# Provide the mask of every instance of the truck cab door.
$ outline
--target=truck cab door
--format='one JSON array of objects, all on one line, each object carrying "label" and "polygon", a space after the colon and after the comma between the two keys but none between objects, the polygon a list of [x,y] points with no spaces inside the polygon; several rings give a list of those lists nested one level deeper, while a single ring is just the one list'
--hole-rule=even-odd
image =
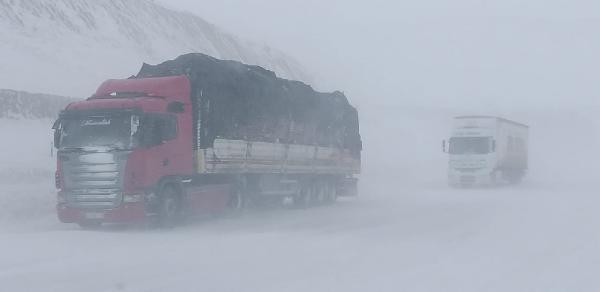
[{"label": "truck cab door", "polygon": [[157,183],[160,177],[177,174],[178,149],[174,145],[175,138],[177,137],[177,121],[176,116],[172,114],[152,113],[146,113],[143,119],[143,126],[141,142],[145,150],[144,155],[145,172],[149,182]]}]

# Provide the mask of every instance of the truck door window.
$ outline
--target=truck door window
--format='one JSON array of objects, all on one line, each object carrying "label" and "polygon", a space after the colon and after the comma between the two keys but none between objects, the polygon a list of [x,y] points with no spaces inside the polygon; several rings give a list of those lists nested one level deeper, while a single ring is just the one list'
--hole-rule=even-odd
[{"label": "truck door window", "polygon": [[150,147],[158,145],[175,138],[177,131],[177,125],[175,116],[167,114],[145,114],[142,125],[143,129],[143,133],[142,137],[143,143],[146,147]]}]

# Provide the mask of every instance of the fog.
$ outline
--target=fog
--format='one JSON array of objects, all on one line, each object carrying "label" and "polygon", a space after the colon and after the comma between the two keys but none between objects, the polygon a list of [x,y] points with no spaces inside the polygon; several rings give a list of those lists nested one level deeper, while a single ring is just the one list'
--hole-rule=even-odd
[{"label": "fog", "polygon": [[[135,226],[112,226],[98,230],[83,230],[73,224],[62,224],[56,219],[54,177],[56,158],[51,156],[51,120],[1,118],[0,133],[7,138],[1,147],[0,206],[6,206],[0,218],[0,241],[7,245],[0,252],[0,290],[21,291],[480,291],[596,291],[600,284],[594,272],[599,268],[597,194],[600,171],[600,113],[598,76],[600,43],[600,2],[579,0],[502,0],[411,1],[273,0],[155,0],[162,6],[200,16],[231,34],[281,51],[293,58],[310,77],[310,85],[321,91],[341,90],[358,110],[363,146],[358,198],[341,198],[336,205],[289,211],[284,208],[252,210],[238,217],[203,218],[170,230],[149,230]],[[463,115],[486,115],[503,117],[529,126],[529,168],[521,184],[495,187],[455,188],[448,187],[448,154],[442,151],[442,141],[451,137],[453,117]],[[89,78],[75,69],[67,76],[75,85],[58,82],[64,75],[50,76],[43,88],[24,80],[0,81],[0,89],[16,84],[33,88],[13,88],[82,97],[82,89],[106,77],[122,78],[137,72],[146,55],[135,55],[135,49],[127,49],[127,60],[117,65],[107,61]],[[36,64],[23,64],[16,76],[28,76]],[[99,56],[119,56],[119,44],[110,44],[115,50]],[[160,53],[184,52],[165,48]],[[159,63],[157,54],[148,63]],[[75,56],[86,53],[83,45]]]},{"label": "fog", "polygon": [[372,1],[368,3],[341,1],[270,1],[248,2],[231,0],[218,2],[177,0],[168,2],[175,7],[184,7],[231,30],[283,49],[297,58],[317,77],[317,87],[343,89],[361,105],[372,104],[424,105],[450,108],[463,107],[483,109],[550,108],[593,105],[598,86],[591,77],[599,62],[593,57],[600,40],[593,33],[598,21],[596,11],[599,5],[592,1],[424,1],[414,2]]},{"label": "fog", "polygon": [[[546,184],[580,180],[595,181],[598,174],[590,158],[598,158],[598,123],[594,118],[600,108],[597,99],[600,87],[595,77],[600,61],[596,56],[600,41],[594,30],[600,21],[597,14],[600,4],[594,1],[389,1],[241,1],[231,0],[218,2],[176,0],[168,1],[170,6],[195,13],[228,29],[281,48],[293,55],[315,76],[314,87],[324,90],[343,90],[359,108],[365,147],[365,167],[367,171],[390,173],[389,168],[404,173],[394,177],[408,183],[419,181],[443,181],[445,176],[445,159],[440,150],[440,141],[449,135],[451,117],[464,114],[484,114],[502,116],[531,125],[532,161],[529,176]],[[403,179],[403,175],[413,175],[417,177]]]}]

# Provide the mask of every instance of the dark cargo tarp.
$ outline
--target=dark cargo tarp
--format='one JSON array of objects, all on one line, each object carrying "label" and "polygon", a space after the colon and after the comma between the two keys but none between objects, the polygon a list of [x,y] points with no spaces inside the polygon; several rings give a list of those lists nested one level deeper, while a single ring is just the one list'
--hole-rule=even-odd
[{"label": "dark cargo tarp", "polygon": [[309,86],[301,82],[278,78],[273,72],[257,66],[246,65],[236,61],[221,60],[202,54],[185,54],[177,58],[158,65],[144,64],[136,78],[185,75],[190,79],[192,88],[192,98],[196,121],[200,117],[200,130],[195,132],[200,135],[200,148],[210,148],[217,137],[232,139],[243,139],[252,141],[275,142],[326,146],[350,149],[354,157],[359,157],[362,146],[359,131],[358,115],[356,109],[349,104],[347,99],[341,92],[325,93],[316,92]]}]

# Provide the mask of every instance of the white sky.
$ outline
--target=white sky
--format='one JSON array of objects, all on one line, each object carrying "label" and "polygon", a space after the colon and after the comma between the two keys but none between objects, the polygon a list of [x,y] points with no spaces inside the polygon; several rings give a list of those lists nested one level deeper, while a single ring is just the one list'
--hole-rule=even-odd
[{"label": "white sky", "polygon": [[410,105],[452,107],[471,107],[480,109],[501,108],[551,108],[595,106],[600,90],[600,84],[597,80],[600,66],[600,36],[596,30],[600,25],[600,2],[579,0],[506,0],[498,1],[464,0],[441,1],[431,0],[411,1],[287,0],[222,0],[218,1],[198,0],[160,0],[172,8],[189,11],[239,36],[269,44],[294,56],[317,78],[317,88],[327,90],[338,89],[347,93],[354,103]]}]

